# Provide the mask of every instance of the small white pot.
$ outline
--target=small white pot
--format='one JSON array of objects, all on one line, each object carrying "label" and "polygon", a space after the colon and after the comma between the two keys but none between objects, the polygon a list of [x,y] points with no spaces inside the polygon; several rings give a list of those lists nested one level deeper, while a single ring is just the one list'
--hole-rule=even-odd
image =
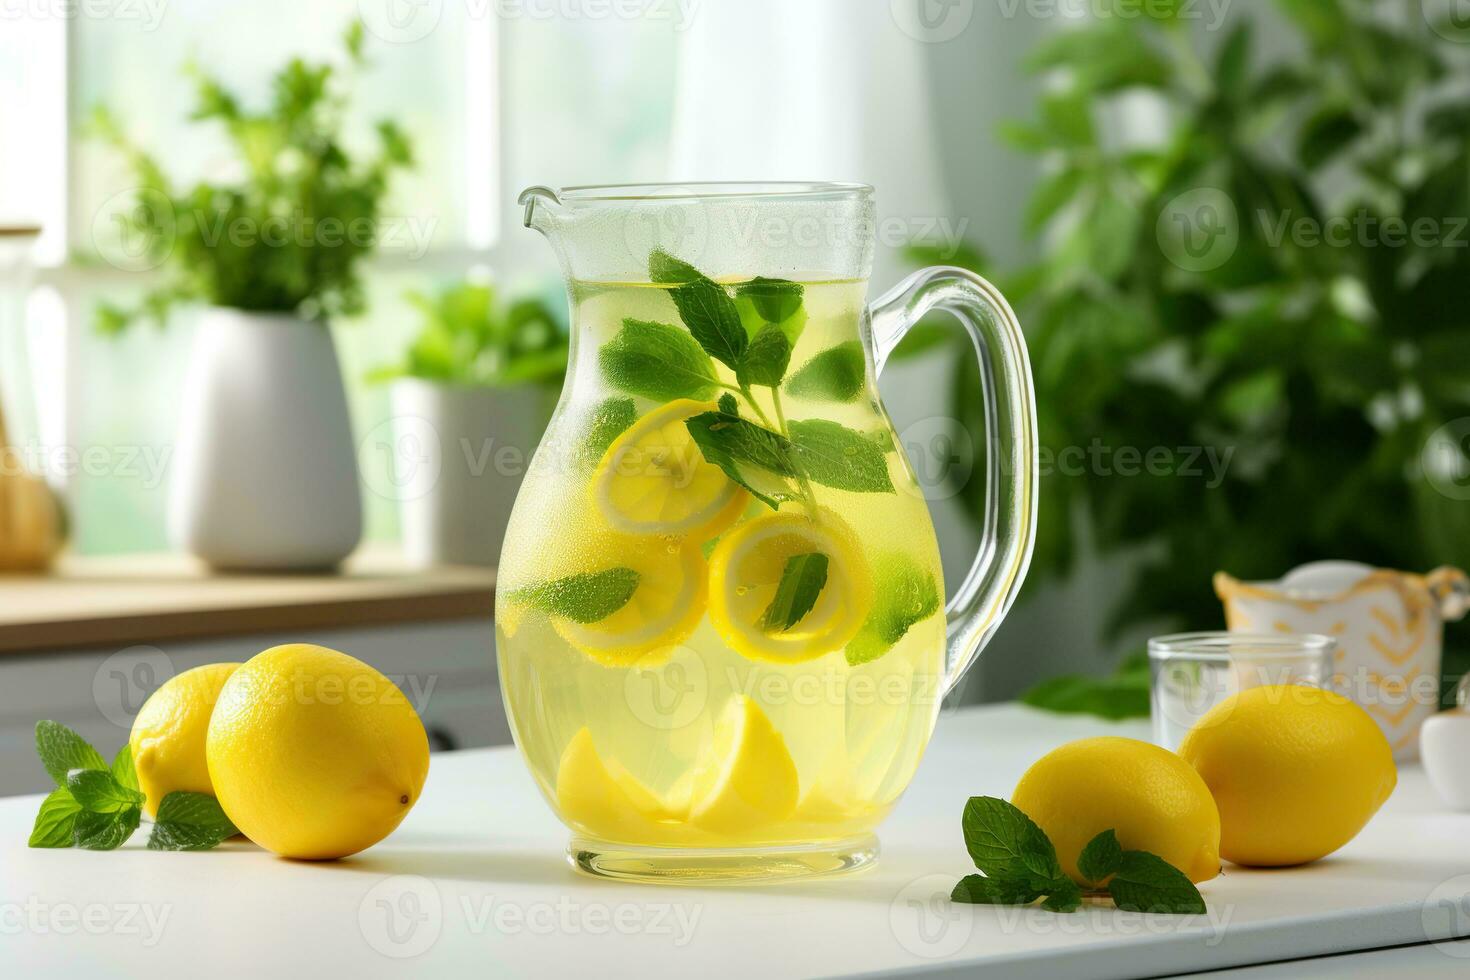
[{"label": "small white pot", "polygon": [[498,559],[508,519],[523,477],[549,418],[546,389],[531,383],[502,388],[449,385],[409,378],[395,381],[389,390],[393,423],[394,493],[399,503],[402,543],[407,559],[416,565],[455,564],[493,565]]},{"label": "small white pot", "polygon": [[336,566],[355,548],[362,534],[362,509],[354,443],[339,365],[329,329],[294,316],[209,308],[201,317],[190,357],[171,484],[169,531],[175,546],[220,569],[315,569]]}]

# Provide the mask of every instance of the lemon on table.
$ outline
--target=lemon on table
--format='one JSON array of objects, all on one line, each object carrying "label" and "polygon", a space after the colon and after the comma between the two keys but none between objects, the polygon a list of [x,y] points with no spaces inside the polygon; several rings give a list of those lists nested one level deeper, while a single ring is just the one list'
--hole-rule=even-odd
[{"label": "lemon on table", "polygon": [[713,750],[708,763],[696,773],[692,788],[690,821],[703,829],[728,837],[746,836],[764,826],[786,820],[794,813],[800,793],[799,774],[784,740],[759,705],[746,696],[737,694],[731,698],[715,728]]},{"label": "lemon on table", "polygon": [[374,668],[345,654],[310,644],[289,644],[268,649],[238,668],[225,684],[209,724],[206,746],[209,774],[220,805],[235,825],[255,843],[287,858],[328,859],[351,855],[376,843],[395,829],[419,798],[430,765],[427,735],[417,714],[397,686]]},{"label": "lemon on table", "polygon": [[171,678],[150,695],[134,720],[129,743],[140,788],[146,796],[145,813],[152,819],[164,797],[174,791],[214,794],[206,759],[206,738],[210,719],[221,690],[228,679],[241,665],[237,663],[221,663],[192,668]]},{"label": "lemon on table", "polygon": [[[828,508],[818,508],[814,518],[803,508],[788,503],[780,511],[750,519],[722,537],[710,557],[710,586],[709,609],[711,623],[728,645],[749,659],[788,663],[809,660],[843,648],[857,634],[873,602],[872,577],[855,533],[841,517]],[[773,627],[768,617],[790,562],[804,556],[821,556],[825,578],[809,610],[788,628]]]},{"label": "lemon on table", "polygon": [[1227,859],[1242,865],[1279,866],[1305,863],[1326,856],[1350,841],[1389,797],[1397,781],[1391,746],[1371,717],[1359,706],[1337,693],[1302,685],[1254,687],[1229,697],[1206,713],[1185,737],[1179,753],[1199,772],[1218,803],[1222,825],[1221,852]]},{"label": "lemon on table", "polygon": [[1211,879],[1220,872],[1221,819],[1205,781],[1179,756],[1151,743],[1106,735],[1074,741],[1052,751],[1031,765],[1018,784],[1010,801],[1034,821],[1052,841],[1062,868],[1079,884],[1088,884],[1078,873],[1077,861],[1082,850],[1097,834],[1112,829],[1124,850],[1149,851],[1181,871],[1196,883]]},{"label": "lemon on table", "polygon": [[[707,567],[698,545],[667,540],[656,540],[634,546],[604,550],[591,547],[587,550],[607,567],[596,576],[617,578],[611,583],[623,591],[608,603],[581,616],[581,604],[570,601],[572,592],[594,580],[591,576],[571,576],[538,588],[526,599],[549,610],[553,626],[562,637],[598,661],[613,666],[627,666],[651,653],[680,643],[692,633],[705,613],[707,597]],[[627,598],[611,612],[601,616],[602,611],[625,594]]]},{"label": "lemon on table", "polygon": [[592,479],[593,493],[604,516],[614,528],[628,533],[687,536],[702,541],[714,536],[738,519],[750,499],[749,493],[729,478],[719,467],[707,462],[684,422],[693,416],[716,410],[716,403],[682,399],[667,403],[646,415],[608,446]]}]

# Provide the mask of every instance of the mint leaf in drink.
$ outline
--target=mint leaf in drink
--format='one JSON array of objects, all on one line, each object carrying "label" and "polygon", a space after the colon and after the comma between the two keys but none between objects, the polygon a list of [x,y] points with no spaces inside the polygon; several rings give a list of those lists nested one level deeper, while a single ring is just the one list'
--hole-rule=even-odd
[{"label": "mint leaf in drink", "polygon": [[1053,846],[1043,831],[1022,811],[1006,801],[992,797],[971,797],[963,810],[962,827],[967,848],[977,868],[990,877],[1031,881],[1039,886],[1056,881],[1064,877]]},{"label": "mint leaf in drink", "polygon": [[658,401],[668,401],[680,398],[709,399],[719,389],[711,359],[689,334],[672,325],[626,318],[619,333],[599,350],[599,361],[603,376],[609,384],[624,391]]},{"label": "mint leaf in drink", "polygon": [[794,448],[793,457],[796,463],[812,481],[837,489],[855,492],[896,492],[889,474],[885,453],[875,441],[861,433],[825,419],[793,420],[788,427]]},{"label": "mint leaf in drink", "polygon": [[619,567],[593,573],[582,573],[517,589],[507,595],[508,599],[578,623],[586,624],[601,621],[626,605],[638,588],[640,577],[632,568]]},{"label": "mint leaf in drink", "polygon": [[727,475],[772,509],[796,495],[794,484],[796,470],[792,458],[792,445],[785,437],[730,413],[719,411],[699,414],[686,420],[686,426],[706,461],[721,468]]},{"label": "mint leaf in drink", "polygon": [[1206,905],[1198,890],[1185,874],[1155,855],[1140,851],[1125,851],[1120,856],[1117,869],[1108,885],[1108,890],[1118,908],[1132,911],[1183,914],[1197,914],[1206,912]]},{"label": "mint leaf in drink", "polygon": [[801,399],[849,402],[857,399],[866,386],[866,360],[861,344],[856,341],[848,341],[818,353],[793,374],[785,387],[790,394]]},{"label": "mint leaf in drink", "polygon": [[68,773],[74,769],[87,769],[108,770],[108,764],[98,752],[78,734],[69,728],[55,721],[44,720],[37,723],[35,731],[37,752],[44,766],[58,786],[65,787]]},{"label": "mint leaf in drink", "polygon": [[681,318],[692,336],[708,354],[732,369],[736,369],[749,340],[733,300],[724,287],[705,276],[692,266],[656,248],[649,258],[650,279],[655,283],[675,286],[670,292]]},{"label": "mint leaf in drink", "polygon": [[1001,879],[972,874],[964,877],[955,885],[951,895],[951,901],[970,904],[1003,905],[1029,905],[1044,894],[1028,881],[1015,879]]},{"label": "mint leaf in drink", "polygon": [[1055,912],[1074,912],[1081,906],[1082,896],[1079,886],[1069,878],[1064,876],[1049,883],[1046,888],[1047,896],[1042,905],[1045,909]]},{"label": "mint leaf in drink", "polygon": [[718,405],[719,411],[725,414],[733,416],[738,416],[739,412],[738,404],[733,394],[727,392],[722,395],[718,401]]},{"label": "mint leaf in drink", "polygon": [[875,601],[858,633],[846,648],[846,659],[853,666],[874,660],[886,653],[915,625],[939,611],[941,605],[939,589],[934,575],[906,554],[894,552],[877,556],[874,563]]},{"label": "mint leaf in drink", "polygon": [[638,414],[634,401],[630,398],[613,397],[603,401],[593,409],[588,422],[587,433],[582,443],[581,456],[584,465],[595,466],[616,439],[636,422]]},{"label": "mint leaf in drink", "polygon": [[804,288],[801,284],[788,280],[767,278],[759,276],[736,286],[737,299],[749,299],[755,310],[766,323],[778,324],[795,316],[802,307]]},{"label": "mint leaf in drink", "polygon": [[829,562],[828,556],[821,553],[807,553],[788,557],[774,597],[762,617],[761,628],[768,632],[786,632],[793,628],[811,611],[827,581]]},{"label": "mint leaf in drink", "polygon": [[73,842],[76,847],[93,850],[111,850],[119,847],[130,838],[139,826],[142,807],[135,805],[120,810],[109,812],[83,811],[77,814],[73,829]]},{"label": "mint leaf in drink", "polygon": [[194,851],[211,849],[240,832],[225,814],[215,797],[207,794],[177,791],[168,794],[160,804],[147,847],[152,850]]},{"label": "mint leaf in drink", "polygon": [[145,795],[138,791],[126,788],[119,783],[110,770],[74,769],[67,776],[66,787],[76,802],[85,810],[97,813],[113,813],[141,804]]},{"label": "mint leaf in drink", "polygon": [[741,356],[737,369],[737,378],[742,385],[758,385],[773,388],[781,384],[789,364],[792,350],[790,341],[777,325],[768,324],[759,331]]},{"label": "mint leaf in drink", "polygon": [[128,790],[135,792],[142,792],[135,767],[130,744],[125,742],[114,758],[111,768],[111,773],[118,784]]},{"label": "mint leaf in drink", "polygon": [[1078,858],[1078,869],[1082,877],[1094,884],[1100,884],[1119,870],[1123,853],[1114,831],[1110,829],[1097,835],[1084,847]]},{"label": "mint leaf in drink", "polygon": [[27,845],[34,848],[67,848],[73,846],[75,821],[82,808],[66,788],[57,788],[43,800]]}]

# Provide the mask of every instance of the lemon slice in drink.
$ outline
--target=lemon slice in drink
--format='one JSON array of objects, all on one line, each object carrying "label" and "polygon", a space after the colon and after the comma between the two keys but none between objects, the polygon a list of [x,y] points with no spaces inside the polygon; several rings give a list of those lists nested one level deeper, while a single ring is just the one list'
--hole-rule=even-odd
[{"label": "lemon slice in drink", "polygon": [[[803,508],[787,503],[782,510],[747,521],[722,537],[710,557],[710,589],[709,610],[711,622],[727,644],[748,659],[789,663],[810,660],[843,648],[858,632],[872,604],[873,588],[868,564],[850,526],[832,510],[819,507],[814,518]],[[767,619],[789,561],[805,554],[825,557],[825,580],[810,607],[796,622],[783,630]]]},{"label": "lemon slice in drink", "polygon": [[748,493],[716,466],[706,461],[685,425],[687,418],[717,409],[715,403],[681,399],[663,405],[642,418],[613,442],[599,463],[592,480],[592,490],[600,510],[613,527],[626,533],[689,536],[702,541],[712,537],[737,520],[750,498]]},{"label": "lemon slice in drink", "polygon": [[665,816],[663,807],[656,795],[614,761],[606,764],[597,750],[590,729],[582,727],[563,751],[558,770],[555,790],[559,814],[577,829],[603,839],[633,843],[652,842],[660,839],[656,823]]},{"label": "lemon slice in drink", "polygon": [[790,818],[799,798],[799,776],[784,739],[759,706],[751,698],[736,694],[726,706],[715,729],[711,763],[697,771],[693,782],[690,820],[700,828],[724,836],[748,836],[752,830]]},{"label": "lemon slice in drink", "polygon": [[704,615],[707,599],[707,567],[698,545],[670,540],[653,540],[611,550],[604,558],[604,565],[632,570],[637,580],[629,600],[610,614],[594,622],[581,622],[566,616],[552,615],[552,624],[559,635],[593,658],[611,666],[628,666],[648,654],[680,643],[692,633]]}]

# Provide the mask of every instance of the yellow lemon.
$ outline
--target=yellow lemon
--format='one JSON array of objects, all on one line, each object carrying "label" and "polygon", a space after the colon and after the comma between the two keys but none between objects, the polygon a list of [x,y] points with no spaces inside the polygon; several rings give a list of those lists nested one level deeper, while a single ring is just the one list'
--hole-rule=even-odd
[{"label": "yellow lemon", "polygon": [[[799,506],[787,505],[777,512],[750,519],[722,537],[710,557],[709,619],[726,643],[747,658],[788,664],[813,659],[844,648],[861,627],[873,602],[873,580],[855,533],[845,521],[829,508],[818,508],[815,519]],[[820,555],[825,559],[824,580],[811,608],[788,629],[773,626],[767,618],[790,560],[802,555]]]},{"label": "yellow lemon", "polygon": [[740,837],[790,817],[796,808],[800,791],[798,771],[783,738],[760,707],[752,699],[739,694],[732,696],[716,726],[711,763],[696,774],[691,794],[692,806],[690,817],[694,825],[723,836]]},{"label": "yellow lemon", "polygon": [[1053,750],[1031,766],[1016,786],[1011,802],[1036,822],[1052,841],[1063,870],[1079,884],[1087,884],[1078,873],[1077,860],[1084,846],[1098,834],[1113,829],[1123,849],[1152,852],[1198,883],[1215,877],[1220,869],[1221,820],[1204,780],[1179,756],[1153,744],[1127,738],[1108,736],[1077,740]]},{"label": "yellow lemon", "polygon": [[1231,696],[1207,712],[1186,736],[1179,753],[1201,774],[1218,804],[1222,825],[1221,852],[1226,859],[1242,865],[1277,866],[1300,864],[1326,856],[1350,841],[1389,797],[1397,781],[1390,745],[1369,714],[1340,694],[1307,686],[1259,686]]},{"label": "yellow lemon", "polygon": [[289,644],[268,649],[238,668],[225,684],[209,724],[206,748],[209,774],[222,809],[242,832],[257,844],[285,857],[325,860],[353,854],[379,841],[395,829],[420,797],[430,763],[426,732],[416,712],[395,684],[372,667],[345,654],[310,644]]},{"label": "yellow lemon", "polygon": [[627,843],[658,843],[668,835],[659,833],[657,822],[672,817],[660,798],[615,761],[605,762],[597,750],[590,730],[584,726],[576,733],[563,752],[558,769],[555,789],[559,814],[575,829],[599,839]]},{"label": "yellow lemon", "polygon": [[719,533],[739,517],[751,497],[717,466],[707,462],[684,422],[693,416],[716,410],[715,403],[680,398],[651,411],[616,439],[603,456],[592,479],[593,492],[604,515],[613,527],[627,533],[687,536],[701,542]]},{"label": "yellow lemon", "polygon": [[152,819],[165,795],[175,791],[214,794],[206,759],[206,737],[210,719],[221,690],[230,676],[241,666],[237,663],[222,663],[197,667],[178,674],[159,687],[147,700],[134,720],[129,742],[141,790],[146,794],[145,813]]},{"label": "yellow lemon", "polygon": [[618,609],[594,621],[584,622],[569,615],[552,613],[551,621],[558,634],[590,656],[610,666],[626,666],[655,651],[664,650],[687,639],[704,615],[707,598],[707,566],[697,543],[682,544],[672,539],[656,539],[634,546],[605,550],[592,547],[587,550],[603,565],[627,573],[620,587],[628,589],[628,598]]}]

